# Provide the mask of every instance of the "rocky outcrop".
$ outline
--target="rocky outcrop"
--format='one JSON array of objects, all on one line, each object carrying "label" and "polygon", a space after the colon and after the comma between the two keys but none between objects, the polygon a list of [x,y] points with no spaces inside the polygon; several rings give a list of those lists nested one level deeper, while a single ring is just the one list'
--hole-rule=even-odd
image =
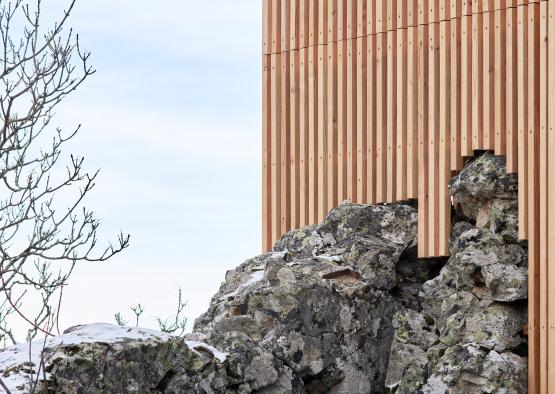
[{"label": "rocky outcrop", "polygon": [[425,283],[419,293],[422,310],[401,309],[394,315],[395,336],[393,341],[387,379],[387,386],[395,393],[526,393],[527,387],[526,338],[522,335],[526,320],[527,272],[527,246],[518,242],[517,181],[515,175],[507,175],[503,159],[486,153],[468,165],[449,185],[454,201],[460,204],[460,211],[454,216],[458,219],[453,228],[450,245],[451,256],[437,277]]},{"label": "rocky outcrop", "polygon": [[296,393],[378,393],[383,389],[390,346],[393,335],[392,317],[396,309],[396,303],[390,292],[397,285],[396,265],[403,253],[415,243],[416,225],[416,210],[407,205],[369,206],[343,204],[330,213],[322,224],[290,232],[277,243],[274,252],[250,260],[226,275],[226,282],[212,300],[209,311],[197,320],[194,330],[201,339],[230,353],[231,374],[241,392]]},{"label": "rocky outcrop", "polygon": [[502,160],[486,153],[468,165],[449,185],[458,207],[450,245],[451,258],[419,260],[416,256],[416,208],[406,204],[364,206],[345,202],[331,212],[322,223],[286,233],[276,244],[273,251],[249,260],[227,274],[219,292],[212,298],[208,311],[196,320],[193,332],[182,339],[146,330],[100,325],[75,327],[58,337],[32,344],[31,356],[27,344],[0,352],[0,378],[15,392],[27,392],[31,384],[51,392],[78,393],[379,393],[526,393],[526,340],[521,333],[526,320],[527,274],[526,245],[517,242],[516,177],[505,174]]}]

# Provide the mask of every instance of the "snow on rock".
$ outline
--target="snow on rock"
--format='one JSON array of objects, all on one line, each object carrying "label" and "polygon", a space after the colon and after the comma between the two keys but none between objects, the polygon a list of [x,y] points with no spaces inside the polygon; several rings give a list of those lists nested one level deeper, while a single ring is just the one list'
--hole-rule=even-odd
[{"label": "snow on rock", "polygon": [[[44,349],[56,349],[63,346],[77,345],[87,343],[100,343],[107,344],[124,343],[132,341],[144,342],[148,341],[161,342],[169,341],[173,336],[158,331],[140,328],[125,327],[101,323],[72,327],[65,331],[63,335],[33,341],[29,343],[23,343],[0,351],[0,378],[12,393],[19,393],[28,392],[29,385],[37,379],[50,378],[48,373],[43,374],[41,366],[41,357]],[[205,343],[194,341],[186,341],[187,346],[196,353],[201,348],[206,350],[221,362],[225,361],[228,355]],[[43,363],[48,361],[43,359]]]},{"label": "snow on rock", "polygon": [[222,363],[226,360],[229,355],[229,353],[222,352],[218,350],[214,347],[207,344],[203,342],[197,341],[185,341],[185,342],[189,348],[193,350],[204,349],[210,352],[217,359]]},{"label": "snow on rock", "polygon": [[264,272],[263,270],[261,271],[256,271],[252,272],[247,281],[239,286],[236,290],[230,293],[224,295],[220,297],[220,301],[224,301],[234,297],[238,295],[242,289],[248,288],[248,287],[257,282],[261,281],[264,277]]}]

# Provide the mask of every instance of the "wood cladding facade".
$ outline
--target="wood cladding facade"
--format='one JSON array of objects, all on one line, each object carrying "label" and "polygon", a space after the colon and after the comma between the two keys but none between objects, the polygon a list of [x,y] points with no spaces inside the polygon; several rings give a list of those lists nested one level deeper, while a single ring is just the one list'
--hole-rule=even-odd
[{"label": "wood cladding facade", "polygon": [[447,256],[451,222],[451,204],[447,186],[449,180],[477,150],[488,150],[507,158],[507,171],[519,174],[519,234],[529,244],[529,384],[531,393],[555,393],[555,267],[555,236],[555,0],[263,0],[263,249],[268,250],[286,231],[322,221],[327,212],[344,200],[360,203],[377,203],[418,199],[418,252],[420,257]]}]

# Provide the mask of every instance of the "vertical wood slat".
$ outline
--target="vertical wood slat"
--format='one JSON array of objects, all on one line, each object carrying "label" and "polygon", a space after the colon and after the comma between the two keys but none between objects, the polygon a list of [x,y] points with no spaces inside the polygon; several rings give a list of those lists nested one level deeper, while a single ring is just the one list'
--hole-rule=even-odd
[{"label": "vertical wood slat", "polygon": [[[463,157],[461,149],[461,130],[462,126],[461,117],[462,113],[461,108],[462,103],[461,96],[461,20],[459,18],[451,20],[450,35],[450,80],[450,95],[451,103],[450,113],[451,117],[450,124],[451,135],[450,158],[450,169],[453,171],[460,171],[463,167]],[[451,1],[456,6],[451,12],[456,15],[460,10],[460,0]]]},{"label": "vertical wood slat", "polygon": [[328,122],[328,115],[327,84],[328,80],[327,69],[327,46],[319,45],[317,48],[317,59],[318,63],[317,68],[318,78],[317,113],[318,117],[317,126],[317,181],[318,205],[317,222],[322,222],[328,211],[327,201],[328,185],[327,134]]},{"label": "vertical wood slat", "polygon": [[[396,190],[396,194],[394,198],[397,202],[407,200],[408,196],[407,189],[407,92],[407,28],[398,30],[397,39],[396,62],[397,62],[396,73],[396,81],[397,95],[396,108],[397,112],[396,127],[396,140],[397,144],[396,151]],[[404,14],[404,9],[397,9],[398,13]],[[404,18],[399,18],[397,23],[402,23]],[[398,4],[398,7],[404,8],[402,4]]]},{"label": "vertical wood slat", "polygon": [[528,106],[528,42],[527,38],[528,30],[527,26],[528,22],[528,11],[527,7],[522,6],[517,8],[517,29],[518,33],[517,40],[518,53],[517,82],[517,86],[518,136],[518,171],[519,175],[518,179],[519,221],[519,239],[527,239],[528,231],[527,227],[528,205],[528,191],[527,156],[528,154],[526,133],[528,122],[527,114]]},{"label": "vertical wood slat", "polygon": [[356,202],[357,192],[356,144],[357,130],[356,132],[357,118],[356,112],[357,94],[356,77],[357,73],[356,56],[356,40],[347,40],[347,98],[346,102],[347,122],[347,145],[346,149],[347,171],[347,199]]},{"label": "vertical wood slat", "polygon": [[539,196],[538,191],[538,172],[539,108],[539,3],[527,5],[527,47],[528,51],[527,78],[528,95],[527,100],[527,124],[525,124],[525,135],[527,154],[527,201],[528,206],[527,213],[527,232],[529,260],[528,266],[529,274],[528,296],[529,308],[529,328],[528,337],[530,350],[529,355],[530,365],[534,365],[529,376],[529,384],[541,391],[541,385],[540,378],[543,374],[540,356],[540,339],[539,320],[540,316],[539,293],[539,241],[536,227],[539,222],[538,209]]},{"label": "vertical wood slat", "polygon": [[419,149],[418,138],[418,81],[418,67],[419,63],[418,58],[418,29],[410,26],[407,30],[408,43],[407,52],[408,87],[407,96],[407,197],[414,199],[418,197],[418,153]]},{"label": "vertical wood slat", "polygon": [[[262,51],[263,55],[267,55],[271,53],[271,47],[272,33],[271,26],[272,28],[271,13],[271,0],[263,0],[262,5]],[[263,91],[263,93],[270,93],[267,91]],[[266,58],[263,62],[267,62]]]},{"label": "vertical wood slat", "polygon": [[286,52],[290,50],[290,29],[291,11],[290,13],[291,1],[295,0],[279,0],[281,4],[281,23],[280,30],[281,28],[280,37],[281,43],[279,52]]},{"label": "vertical wood slat", "polygon": [[428,118],[428,64],[426,55],[428,39],[428,26],[422,25],[418,27],[418,86],[418,145],[419,145],[418,158],[418,255],[422,257],[427,257],[430,255],[428,241],[429,232],[428,224],[429,220],[428,209]]},{"label": "vertical wood slat", "polygon": [[439,60],[439,25],[434,23],[429,25],[429,32],[428,73],[429,77],[428,104],[428,155],[429,159],[428,164],[428,215],[429,219],[428,224],[429,237],[428,256],[438,256],[439,222],[439,196],[438,194],[440,174],[438,172],[440,166],[439,161],[439,110],[439,81],[440,77]]},{"label": "vertical wood slat", "polygon": [[281,50],[281,0],[271,0],[271,54],[278,54]]},{"label": "vertical wood slat", "polygon": [[289,92],[290,114],[289,118],[290,128],[290,137],[288,143],[289,144],[290,164],[289,172],[288,176],[290,180],[290,195],[289,199],[290,207],[290,219],[289,228],[300,228],[300,218],[299,213],[300,209],[299,186],[300,181],[299,142],[300,141],[299,134],[300,121],[299,120],[299,107],[300,103],[299,90],[299,50],[294,50],[290,52],[289,61],[289,69],[290,87]]},{"label": "vertical wood slat", "polygon": [[[485,12],[483,15],[482,35],[483,43],[483,108],[483,121],[482,125],[483,129],[483,140],[482,145],[483,149],[494,150],[494,122],[495,118],[494,114],[495,102],[495,66],[494,62],[495,58],[495,45],[494,32],[495,16],[493,12]],[[489,10],[489,3],[485,2],[484,6],[488,6]]]},{"label": "vertical wood slat", "polygon": [[[367,107],[366,146],[367,163],[366,174],[366,195],[369,203],[375,203],[376,201],[376,122],[376,50],[376,35],[371,35],[367,37],[367,87],[366,91],[367,95]],[[373,10],[369,6],[367,10],[369,18],[373,16]],[[373,23],[368,27],[372,28]]]},{"label": "vertical wood slat", "polygon": [[281,128],[280,135],[281,140],[280,147],[280,166],[278,170],[280,173],[280,197],[281,201],[279,215],[280,229],[280,236],[285,233],[290,229],[290,221],[291,217],[290,212],[291,205],[290,194],[290,179],[289,174],[290,162],[289,156],[290,124],[289,120],[290,108],[290,102],[289,97],[290,93],[289,64],[289,51],[280,55],[281,57],[280,63],[281,67],[281,92],[280,96],[281,102],[281,117],[280,124]]},{"label": "vertical wood slat", "polygon": [[548,263],[546,276],[548,284],[547,289],[547,299],[551,301],[547,304],[547,366],[548,392],[555,392],[555,301],[555,269],[552,268],[555,263],[555,229],[555,173],[552,169],[555,162],[555,98],[555,72],[551,71],[555,69],[555,0],[549,0],[547,14],[548,20],[547,31],[548,37],[547,70],[547,115],[548,119],[547,124],[547,167],[551,170],[547,172],[547,227],[548,231],[547,236],[547,244],[551,246],[547,250],[547,259]]},{"label": "vertical wood slat", "polygon": [[[356,58],[356,82],[357,87],[356,110],[356,115],[357,119],[356,126],[356,166],[357,183],[356,190],[356,201],[360,203],[367,203],[367,189],[366,185],[367,179],[367,121],[367,49],[366,45],[367,41],[365,37],[356,38],[356,49],[357,53]],[[363,12],[359,6],[359,18],[365,14],[365,6]],[[365,28],[366,24],[365,19],[363,25]],[[362,29],[362,24],[358,30]]]},{"label": "vertical wood slat", "polygon": [[548,393],[548,334],[547,315],[548,295],[547,290],[549,285],[548,276],[548,263],[547,259],[548,247],[547,239],[548,233],[547,221],[548,215],[548,207],[547,203],[548,187],[547,183],[548,179],[547,120],[547,49],[547,2],[540,2],[539,60],[539,133],[538,150],[539,158],[538,181],[539,203],[538,210],[539,221],[538,225],[539,231],[538,237],[539,245],[539,308],[539,326],[540,338],[539,342],[540,356],[540,378],[541,392]]},{"label": "vertical wood slat", "polygon": [[271,238],[273,242],[278,239],[281,234],[281,224],[279,219],[281,211],[281,199],[278,190],[281,190],[281,178],[279,157],[281,153],[281,139],[280,135],[281,131],[281,59],[280,55],[271,54],[271,83],[270,94],[271,122],[270,136],[271,150],[271,215],[270,219],[272,228]]},{"label": "vertical wood slat", "polygon": [[452,117],[451,112],[452,108],[451,103],[454,97],[451,93],[452,76],[451,78],[452,50],[450,45],[451,41],[451,33],[452,23],[447,21],[440,22],[439,31],[440,40],[439,45],[440,50],[439,63],[439,115],[440,119],[439,124],[439,153],[437,202],[438,220],[438,247],[437,254],[441,256],[448,256],[448,244],[451,228],[450,224],[451,208],[449,196],[448,185],[451,175],[451,159],[450,154],[452,126],[451,123]]},{"label": "vertical wood slat", "polygon": [[472,37],[472,16],[463,16],[461,23],[461,131],[461,156],[472,156],[472,119],[473,107],[472,103],[473,77],[473,60]]},{"label": "vertical wood slat", "polygon": [[313,223],[317,222],[318,214],[318,168],[317,151],[318,137],[317,133],[318,127],[318,118],[317,103],[318,91],[317,58],[318,54],[316,45],[308,48],[308,78],[309,82],[308,91],[308,169],[308,195],[309,217],[309,223]]},{"label": "vertical wood slat", "polygon": [[517,10],[509,7],[506,11],[506,84],[505,88],[506,108],[506,165],[508,173],[516,173],[518,169],[518,99],[518,29]]},{"label": "vertical wood slat", "polygon": [[[387,96],[388,98],[386,110],[387,135],[386,142],[386,181],[387,187],[386,198],[386,202],[393,202],[396,194],[395,188],[396,184],[396,135],[397,107],[392,104],[397,102],[396,69],[397,31],[389,31],[386,33],[387,37],[386,51],[387,61]],[[391,21],[392,18],[389,14],[388,17]],[[388,4],[394,3],[390,1]]]},{"label": "vertical wood slat", "polygon": [[302,47],[299,51],[299,61],[300,65],[299,80],[300,89],[299,100],[299,123],[300,167],[299,192],[300,192],[299,201],[299,225],[302,227],[308,225],[310,222],[309,216],[308,191],[308,144],[309,122],[308,93],[309,88],[308,67],[308,49]]},{"label": "vertical wood slat", "polygon": [[262,110],[262,167],[262,247],[263,251],[271,250],[272,236],[272,210],[271,197],[273,193],[271,182],[271,154],[270,150],[271,126],[271,120],[270,118],[272,111],[270,99],[271,85],[271,55],[263,55],[263,61],[262,84],[263,91],[262,102],[263,107]]},{"label": "vertical wood slat", "polygon": [[[328,46],[328,52],[327,69],[328,75],[327,90],[328,106],[327,110],[328,115],[327,150],[327,196],[328,200],[327,202],[328,210],[338,205],[338,174],[337,167],[338,163],[337,159],[338,149],[338,106],[337,108],[338,96],[337,91],[338,85],[337,43],[331,42]],[[333,0],[329,0],[329,4],[333,4]],[[330,9],[330,15],[332,15],[331,8]],[[334,26],[331,31],[335,31]]]},{"label": "vertical wood slat", "polygon": [[494,88],[494,126],[492,130],[494,134],[494,147],[496,155],[506,155],[506,93],[505,89],[506,81],[506,44],[505,40],[506,34],[505,26],[506,26],[505,10],[496,10],[494,14],[494,65],[495,69]]},{"label": "vertical wood slat", "polygon": [[378,33],[376,36],[376,203],[385,202],[387,195],[387,157],[386,153],[387,137],[387,108],[386,104],[388,100],[387,91],[387,33]]},{"label": "vertical wood slat", "polygon": [[473,52],[472,57],[472,150],[478,150],[483,149],[483,129],[484,107],[483,82],[484,78],[483,69],[483,56],[484,46],[481,45],[483,38],[483,14],[481,14],[481,2],[473,0],[473,12],[475,12],[472,16],[472,48]]},{"label": "vertical wood slat", "polygon": [[346,73],[347,69],[346,54],[346,21],[347,17],[346,8],[346,0],[337,0],[337,39],[338,75],[337,79],[338,87],[338,100],[337,104],[338,118],[338,156],[337,160],[338,164],[338,202],[344,201],[347,197],[346,147],[347,119],[346,103],[347,91],[347,84]]}]

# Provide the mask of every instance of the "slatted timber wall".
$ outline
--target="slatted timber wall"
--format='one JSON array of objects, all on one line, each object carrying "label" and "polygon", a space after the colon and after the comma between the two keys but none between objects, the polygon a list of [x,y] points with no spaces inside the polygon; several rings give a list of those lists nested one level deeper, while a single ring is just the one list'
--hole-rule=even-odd
[{"label": "slatted timber wall", "polygon": [[519,234],[529,245],[529,385],[531,393],[555,393],[555,267],[555,237],[555,0],[263,0],[263,249],[268,250],[285,231],[322,221],[328,211],[346,199],[360,203],[376,203],[418,199],[418,252],[420,257],[447,256],[451,207],[446,183],[477,150],[489,150],[507,158],[507,171],[519,175]]}]

